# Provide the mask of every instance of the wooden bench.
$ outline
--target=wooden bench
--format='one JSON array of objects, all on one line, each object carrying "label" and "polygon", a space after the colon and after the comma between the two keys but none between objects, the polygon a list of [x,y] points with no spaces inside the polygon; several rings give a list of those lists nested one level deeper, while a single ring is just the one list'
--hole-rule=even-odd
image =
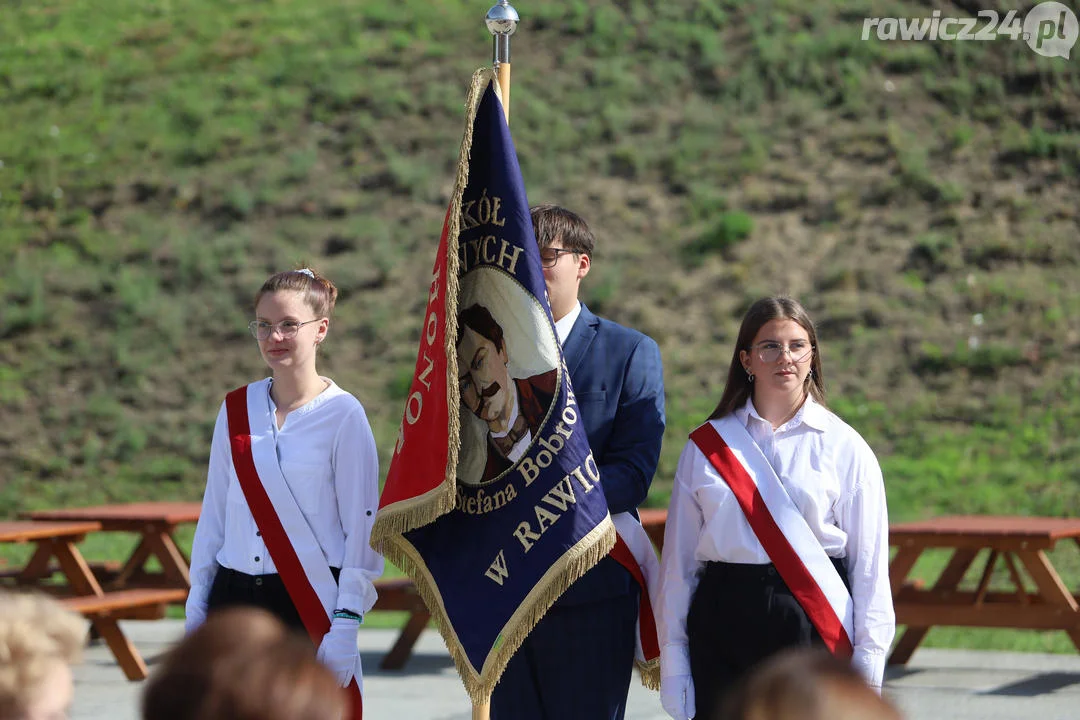
[{"label": "wooden bench", "polygon": [[[10,567],[4,562],[0,562],[0,578],[14,578],[26,582],[37,581],[47,579],[58,573],[63,573],[63,569],[58,562],[53,561],[43,568],[26,568]],[[87,566],[100,581],[104,582],[116,575],[122,569],[122,564],[118,561],[103,561],[87,562]]]},{"label": "wooden bench", "polygon": [[410,656],[413,648],[421,633],[427,626],[431,617],[412,580],[406,577],[377,580],[374,584],[379,596],[372,610],[405,611],[411,613],[397,640],[380,664],[382,670],[397,670],[403,668]]},{"label": "wooden bench", "polygon": [[188,591],[180,588],[163,588],[159,589],[132,589],[113,591],[98,595],[88,595],[62,598],[61,602],[70,610],[79,613],[92,622],[93,627],[106,642],[129,680],[141,680],[147,677],[148,671],[144,661],[132,643],[125,637],[118,624],[118,619],[131,617],[143,610],[154,615],[164,611],[165,605],[185,601]]}]

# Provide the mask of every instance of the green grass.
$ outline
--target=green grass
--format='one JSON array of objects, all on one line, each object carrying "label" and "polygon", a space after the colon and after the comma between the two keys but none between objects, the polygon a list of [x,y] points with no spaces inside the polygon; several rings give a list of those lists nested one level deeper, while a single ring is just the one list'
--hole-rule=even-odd
[{"label": "green grass", "polygon": [[[1075,63],[1031,54],[1024,43],[909,43],[860,40],[862,17],[926,15],[925,5],[901,0],[867,2],[575,0],[526,8],[514,41],[513,134],[531,202],[560,202],[581,211],[597,231],[598,249],[582,294],[595,310],[653,335],[664,354],[668,429],[649,505],[665,505],[678,453],[719,397],[739,319],[753,298],[794,292],[817,320],[830,402],[875,448],[884,470],[892,519],[951,513],[1080,514],[1080,377],[1075,368],[1080,287],[1075,198],[1080,188],[1080,70]],[[33,508],[143,499],[198,499],[202,490],[213,419],[225,392],[265,373],[245,330],[252,294],[267,274],[303,262],[326,270],[342,292],[320,369],[360,397],[372,421],[384,473],[402,413],[402,388],[414,366],[427,284],[460,138],[465,87],[472,70],[488,62],[490,39],[471,1],[173,0],[166,2],[43,0],[10,4],[0,29],[0,429],[0,516]],[[124,539],[87,538],[86,553],[97,560],[125,554]],[[941,631],[929,641],[977,646],[982,631]],[[1019,648],[1037,633],[986,635]],[[1067,582],[1080,586],[1080,572],[1068,566]]]}]

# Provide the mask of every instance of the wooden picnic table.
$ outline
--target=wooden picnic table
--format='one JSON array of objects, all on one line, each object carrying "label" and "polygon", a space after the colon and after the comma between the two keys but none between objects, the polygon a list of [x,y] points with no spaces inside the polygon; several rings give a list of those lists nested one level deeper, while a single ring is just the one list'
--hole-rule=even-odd
[{"label": "wooden picnic table", "polygon": [[51,562],[55,558],[72,591],[79,595],[103,595],[102,587],[76,545],[87,534],[101,529],[100,523],[92,521],[62,522],[0,521],[0,543],[33,544],[35,549],[27,563],[12,575],[18,585],[30,585],[52,574]]},{"label": "wooden picnic table", "polygon": [[[109,588],[120,589],[134,585],[152,585],[190,589],[189,559],[176,543],[174,533],[178,525],[198,522],[201,509],[200,502],[170,502],[164,501],[111,504],[86,507],[31,511],[25,516],[37,520],[78,520],[98,522],[104,532],[132,532],[140,535],[140,541],[117,575],[109,580]],[[156,557],[162,568],[162,573],[150,573],[144,568],[151,557]]]},{"label": "wooden picnic table", "polygon": [[[1064,630],[1080,650],[1080,607],[1074,594],[1066,587],[1046,553],[1061,540],[1073,539],[1080,547],[1080,519],[1007,516],[946,516],[923,521],[893,524],[890,528],[890,544],[899,548],[889,566],[897,623],[908,626],[888,659],[889,664],[905,664],[932,626],[997,627]],[[909,574],[920,556],[929,549],[949,549],[952,556],[933,586],[928,588],[918,581],[908,581]],[[989,590],[992,574],[999,561],[1005,569],[1011,589],[1006,592]],[[979,580],[974,590],[959,590],[961,581],[973,564],[979,571]],[[1034,592],[1028,590],[1019,568],[1024,568],[1034,587]]]},{"label": "wooden picnic table", "polygon": [[[182,589],[132,589],[106,593],[76,545],[86,534],[101,530],[101,523],[93,521],[0,521],[0,543],[34,544],[35,550],[24,567],[12,576],[16,584],[49,591],[60,596],[60,601],[69,609],[89,619],[92,627],[106,642],[129,680],[145,679],[149,671],[136,649],[123,633],[117,621],[122,617],[129,617],[128,613],[164,607],[165,603],[181,601],[188,591]],[[41,585],[39,581],[52,575],[51,562],[54,557],[67,581],[66,585]]]},{"label": "wooden picnic table", "polygon": [[431,616],[412,580],[406,577],[378,579],[374,584],[377,592],[377,599],[372,611],[405,611],[410,614],[393,646],[380,663],[380,668],[384,670],[397,670],[403,668],[410,657],[413,648],[423,630],[428,626]]}]

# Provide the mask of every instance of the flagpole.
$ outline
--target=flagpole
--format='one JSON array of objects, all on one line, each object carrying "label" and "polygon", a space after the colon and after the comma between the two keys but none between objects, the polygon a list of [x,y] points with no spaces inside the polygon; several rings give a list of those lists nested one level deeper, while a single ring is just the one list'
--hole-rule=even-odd
[{"label": "flagpole", "polygon": [[507,122],[509,124],[510,106],[510,79],[511,74],[510,37],[515,31],[519,20],[519,16],[516,10],[509,4],[508,0],[501,0],[498,4],[489,9],[485,19],[486,25],[493,36],[493,66],[496,72],[501,92],[501,98]]},{"label": "flagpole", "polygon": [[[515,31],[520,18],[517,12],[506,0],[500,0],[499,3],[490,8],[485,19],[486,26],[493,36],[493,66],[496,73],[506,120],[509,125],[510,109],[510,87],[511,73],[510,50],[510,37]],[[474,703],[472,707],[472,720],[490,720],[490,702],[478,704]]]}]

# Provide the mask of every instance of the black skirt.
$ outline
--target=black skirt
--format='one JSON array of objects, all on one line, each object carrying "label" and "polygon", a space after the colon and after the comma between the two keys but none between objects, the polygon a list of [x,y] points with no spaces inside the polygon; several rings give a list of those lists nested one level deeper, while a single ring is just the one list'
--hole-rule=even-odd
[{"label": "black skirt", "polygon": [[[696,718],[711,720],[724,695],[747,673],[765,659],[785,648],[801,646],[824,646],[824,642],[804,611],[773,565],[757,565],[710,562],[699,573],[699,582],[690,604],[687,620],[687,630],[691,670],[695,690]],[[833,563],[848,587],[846,564],[843,559],[833,559]]]},{"label": "black skirt", "polygon": [[[246,606],[256,607],[269,611],[287,626],[307,635],[301,618],[287,591],[283,581],[279,574],[250,575],[219,566],[209,593],[207,605],[208,614],[227,607]],[[340,568],[330,568],[336,582],[339,578]]]}]

